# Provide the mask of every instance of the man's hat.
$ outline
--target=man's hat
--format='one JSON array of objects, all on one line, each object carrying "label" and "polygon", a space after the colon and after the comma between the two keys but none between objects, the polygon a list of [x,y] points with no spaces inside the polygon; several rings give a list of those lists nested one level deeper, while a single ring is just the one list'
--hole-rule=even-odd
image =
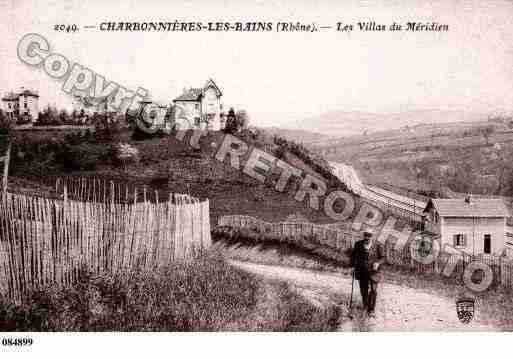
[{"label": "man's hat", "polygon": [[363,235],[363,239],[371,239],[372,237],[372,233],[368,232],[364,232]]}]

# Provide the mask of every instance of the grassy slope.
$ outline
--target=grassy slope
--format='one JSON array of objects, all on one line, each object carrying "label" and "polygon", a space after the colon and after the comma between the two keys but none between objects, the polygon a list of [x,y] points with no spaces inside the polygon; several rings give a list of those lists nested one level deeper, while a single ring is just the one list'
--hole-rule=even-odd
[{"label": "grassy slope", "polygon": [[296,293],[293,288],[282,282],[264,280],[230,266],[218,256],[212,256],[185,263],[176,263],[157,273],[125,273],[120,275],[92,277],[85,272],[82,281],[72,286],[63,288],[50,288],[33,294],[30,300],[22,305],[14,305],[0,300],[0,331],[219,331],[234,330],[255,331],[259,330],[272,331],[321,331],[334,329],[337,317],[335,308],[318,308]]}]

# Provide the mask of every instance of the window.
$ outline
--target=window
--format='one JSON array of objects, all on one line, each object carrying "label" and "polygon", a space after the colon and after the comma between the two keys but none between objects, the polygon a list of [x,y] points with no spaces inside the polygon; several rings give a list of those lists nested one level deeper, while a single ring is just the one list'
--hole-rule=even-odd
[{"label": "window", "polygon": [[195,109],[198,110],[199,110],[199,105],[197,102],[195,105]]},{"label": "window", "polygon": [[214,91],[210,91],[207,96],[207,99],[210,101],[215,101],[217,99],[217,95]]},{"label": "window", "polygon": [[453,235],[453,243],[454,247],[462,247],[466,246],[466,235],[464,234],[457,234]]},{"label": "window", "polygon": [[11,109],[11,103],[8,103],[8,108]]},{"label": "window", "polygon": [[483,250],[485,254],[490,254],[491,252],[491,235],[489,234],[484,234],[484,250]]},{"label": "window", "polygon": [[27,103],[25,101],[24,106],[25,110],[27,107]]},{"label": "window", "polygon": [[199,117],[195,117],[194,121],[195,125],[195,126],[199,126],[200,124],[200,119]]}]

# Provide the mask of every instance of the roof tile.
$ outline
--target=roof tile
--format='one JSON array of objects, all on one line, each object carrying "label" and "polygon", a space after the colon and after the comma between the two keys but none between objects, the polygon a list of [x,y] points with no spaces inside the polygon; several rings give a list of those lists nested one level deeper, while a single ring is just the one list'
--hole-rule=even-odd
[{"label": "roof tile", "polygon": [[433,199],[431,200],[438,213],[442,217],[483,217],[487,218],[500,217],[509,217],[510,213],[503,200],[501,199],[480,199],[472,198],[469,204],[462,198],[458,199]]},{"label": "roof tile", "polygon": [[201,96],[203,92],[203,88],[190,88],[189,90],[185,92],[181,95],[173,100],[174,101],[199,101]]}]

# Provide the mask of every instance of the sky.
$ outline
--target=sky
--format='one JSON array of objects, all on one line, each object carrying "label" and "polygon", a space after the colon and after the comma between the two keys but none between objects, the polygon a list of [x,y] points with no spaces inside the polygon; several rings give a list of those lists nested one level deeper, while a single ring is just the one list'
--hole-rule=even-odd
[{"label": "sky", "polygon": [[[72,99],[61,91],[62,82],[51,78],[41,69],[23,64],[16,56],[17,43],[26,33],[39,33],[49,41],[53,52],[59,53],[132,90],[140,86],[149,90],[153,98],[168,103],[186,87],[201,87],[210,77],[222,88],[225,107],[233,106],[237,109],[247,109],[254,125],[278,125],[332,111],[396,112],[429,109],[455,110],[482,113],[513,114],[513,1],[301,1],[264,0],[220,1],[135,1],[95,0],[49,1],[1,0],[0,22],[6,30],[0,38],[0,93],[18,89],[22,86],[36,90],[40,93],[40,106],[50,103],[69,108]],[[450,26],[448,32],[338,32],[333,29],[310,33],[163,32],[106,32],[95,29],[82,29],[76,33],[55,32],[53,28],[57,24],[97,25],[109,21],[175,21],[293,21],[334,27],[337,22],[352,24],[363,21],[374,21],[378,24],[402,23],[407,21],[436,22]]]}]

